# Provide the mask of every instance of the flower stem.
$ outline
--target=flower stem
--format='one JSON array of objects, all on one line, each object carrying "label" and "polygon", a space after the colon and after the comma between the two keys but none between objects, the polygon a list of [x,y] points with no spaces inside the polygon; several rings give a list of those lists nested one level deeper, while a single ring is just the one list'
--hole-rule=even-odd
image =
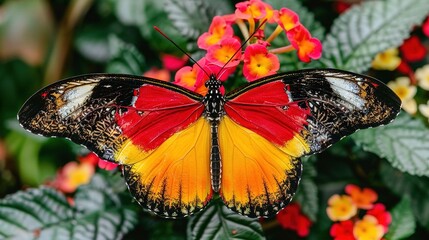
[{"label": "flower stem", "polygon": [[272,49],[268,52],[275,54],[278,54],[290,52],[295,50],[295,49],[292,45],[288,45],[288,46],[281,47],[279,48]]}]

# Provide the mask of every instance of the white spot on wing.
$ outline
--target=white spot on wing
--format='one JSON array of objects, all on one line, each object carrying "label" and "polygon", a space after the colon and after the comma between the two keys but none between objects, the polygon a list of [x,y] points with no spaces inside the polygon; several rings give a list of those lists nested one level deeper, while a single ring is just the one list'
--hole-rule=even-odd
[{"label": "white spot on wing", "polygon": [[365,106],[365,100],[359,96],[360,89],[358,85],[350,81],[345,80],[340,78],[330,77],[326,77],[326,79],[330,84],[331,87],[335,93],[339,95],[344,102],[341,103],[346,107],[352,110],[356,108],[361,109]]},{"label": "white spot on wing", "polygon": [[59,115],[63,118],[64,118],[68,117],[70,113],[71,113],[79,107],[91,96],[93,88],[95,87],[97,83],[92,83],[94,84],[86,84],[81,86],[75,87],[69,90],[65,91],[64,95],[63,96],[64,105],[60,107],[59,111]]}]

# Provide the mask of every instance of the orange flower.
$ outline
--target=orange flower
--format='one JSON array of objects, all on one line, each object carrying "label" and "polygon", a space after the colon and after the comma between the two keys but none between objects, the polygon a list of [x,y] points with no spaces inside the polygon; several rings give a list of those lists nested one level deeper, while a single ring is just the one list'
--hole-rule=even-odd
[{"label": "orange flower", "polygon": [[228,24],[226,22],[224,18],[219,16],[215,16],[209,28],[209,31],[204,33],[198,38],[197,43],[198,47],[206,50],[211,46],[216,44],[220,41],[225,38],[231,38],[233,35],[233,31],[232,27]]},{"label": "orange flower", "polygon": [[329,198],[328,203],[327,214],[329,218],[333,221],[343,221],[347,220],[356,215],[357,211],[357,208],[352,199],[352,198],[346,195],[341,195],[335,194]]},{"label": "orange flower", "polygon": [[318,59],[321,57],[322,47],[321,42],[317,38],[313,38],[308,31],[303,25],[300,24],[295,27],[291,29],[287,32],[287,36],[292,45],[298,52],[298,56],[301,61],[305,62],[309,62],[313,59]]},{"label": "orange flower", "polygon": [[370,188],[366,188],[362,189],[356,185],[350,184],[346,186],[345,191],[348,195],[349,194],[353,201],[356,205],[358,208],[365,209],[369,209],[373,207],[373,203],[377,200],[378,196],[376,192]]},{"label": "orange flower", "polygon": [[244,58],[243,74],[247,80],[252,81],[260,78],[266,76],[273,74],[277,72],[280,66],[279,61],[276,55],[269,53],[266,47],[260,44],[252,44],[245,49]]},{"label": "orange flower", "polygon": [[61,169],[55,180],[52,184],[55,187],[59,190],[65,193],[71,193],[75,191],[79,186],[89,183],[89,182],[95,171],[95,167],[91,164],[87,162],[80,163],[76,162],[69,162]]},{"label": "orange flower", "polygon": [[365,215],[362,220],[357,221],[353,229],[353,233],[356,239],[359,240],[377,240],[381,239],[384,234],[383,226],[379,224],[378,225],[377,219],[373,216],[369,215]]}]

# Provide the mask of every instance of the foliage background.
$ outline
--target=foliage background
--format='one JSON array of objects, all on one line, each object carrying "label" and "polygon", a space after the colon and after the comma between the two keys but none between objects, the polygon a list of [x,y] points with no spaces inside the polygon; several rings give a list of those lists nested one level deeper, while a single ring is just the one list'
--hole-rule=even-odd
[{"label": "foliage background", "polygon": [[[160,53],[180,54],[180,52],[152,28],[155,24],[177,43],[198,59],[203,54],[196,49],[196,38],[208,29],[212,16],[233,12],[235,2],[226,0],[212,1],[194,0],[80,0],[76,1],[56,0],[23,0],[19,1],[1,1],[0,26],[0,195],[0,219],[15,218],[0,227],[0,236],[11,235],[18,239],[30,239],[36,236],[46,240],[60,236],[72,239],[85,239],[89,238],[110,239],[124,238],[129,239],[184,239],[188,237],[204,237],[229,236],[232,228],[244,233],[243,238],[276,239],[283,237],[298,238],[296,233],[281,229],[274,218],[259,222],[232,215],[216,201],[202,214],[188,220],[177,221],[160,219],[142,211],[128,194],[119,173],[98,170],[91,183],[78,189],[74,197],[75,205],[70,207],[65,196],[47,187],[38,187],[54,177],[58,169],[84,152],[80,147],[62,139],[47,139],[29,134],[20,127],[15,119],[19,108],[30,95],[43,86],[65,77],[94,72],[130,73],[140,75],[155,66],[161,67]],[[328,239],[331,222],[326,215],[327,199],[333,194],[342,192],[346,184],[353,183],[374,188],[389,210],[394,209],[392,232],[387,239],[421,239],[429,234],[429,133],[427,120],[419,115],[412,117],[402,112],[395,122],[385,127],[361,131],[343,140],[324,152],[305,160],[303,178],[296,199],[313,222],[309,239]],[[390,47],[397,47],[407,38],[414,25],[420,24],[429,13],[429,3],[425,0],[402,1],[398,0],[369,1],[339,16],[333,8],[335,1],[287,0],[268,1],[274,8],[287,7],[295,10],[314,36],[322,40],[324,51],[321,59],[310,64],[299,62],[294,54],[281,55],[281,70],[286,71],[308,67],[332,67],[374,75],[386,82],[396,77],[395,72],[370,70],[370,64],[376,54]],[[427,57],[419,65],[429,62]]]}]

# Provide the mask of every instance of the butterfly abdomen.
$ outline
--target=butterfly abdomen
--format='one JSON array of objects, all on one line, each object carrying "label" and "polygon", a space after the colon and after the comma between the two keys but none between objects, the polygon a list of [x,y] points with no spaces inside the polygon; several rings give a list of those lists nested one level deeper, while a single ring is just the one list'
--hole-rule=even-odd
[{"label": "butterfly abdomen", "polygon": [[221,181],[221,162],[220,151],[218,135],[218,123],[216,122],[212,122],[211,125],[211,146],[210,159],[211,179],[212,187],[213,191],[218,192],[219,192]]}]

